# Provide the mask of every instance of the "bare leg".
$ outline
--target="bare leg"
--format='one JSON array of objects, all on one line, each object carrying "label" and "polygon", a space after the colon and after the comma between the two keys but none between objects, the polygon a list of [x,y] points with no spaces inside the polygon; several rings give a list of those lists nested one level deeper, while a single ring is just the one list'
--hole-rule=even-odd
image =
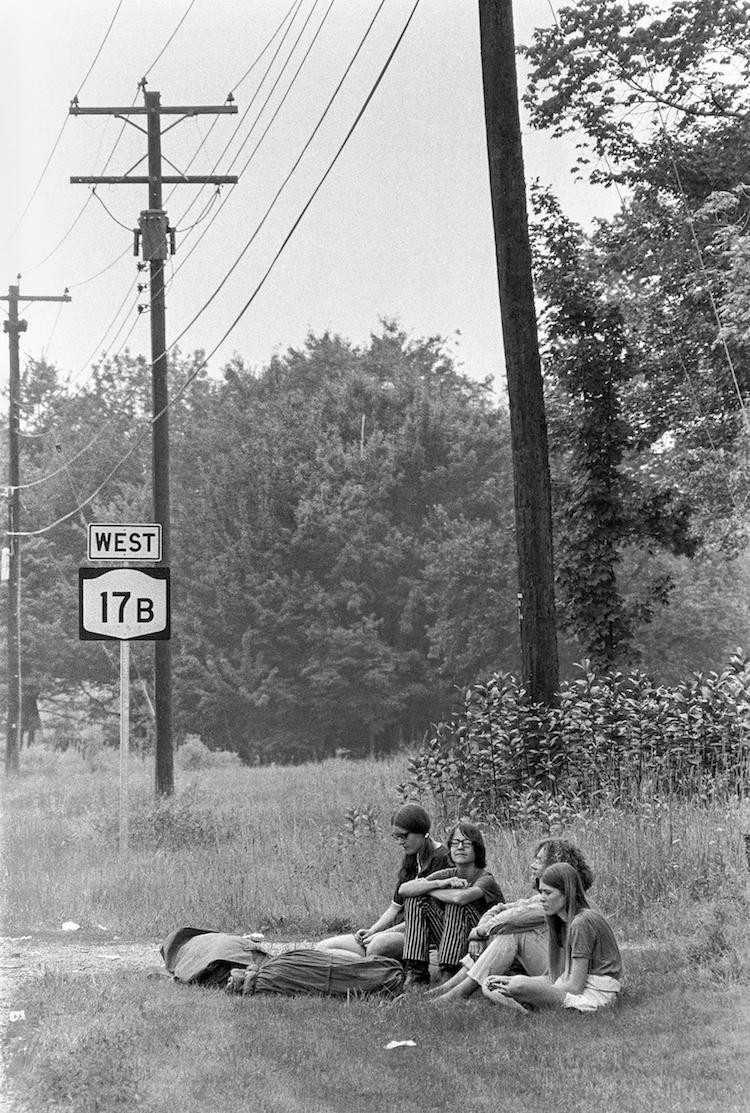
[{"label": "bare leg", "polygon": [[465,980],[467,976],[467,970],[462,968],[447,981],[438,985],[426,992],[425,996],[441,997],[456,987],[460,986]]},{"label": "bare leg", "polygon": [[378,956],[392,958],[399,960],[402,958],[404,935],[403,931],[383,931],[376,933],[366,948],[366,955],[371,956]]},{"label": "bare leg", "polygon": [[549,978],[545,976],[537,977],[529,977],[520,975],[510,979],[508,990],[513,999],[523,1005],[527,1004],[538,1007],[559,1007],[563,1005],[566,994],[566,990],[560,989],[550,983]]},{"label": "bare leg", "polygon": [[451,1004],[460,1001],[466,1000],[480,988],[480,984],[468,976],[467,972],[461,972],[465,975],[462,980],[451,988],[446,993],[434,998],[434,1003],[439,1004]]},{"label": "bare leg", "polygon": [[517,975],[513,977],[490,976],[485,982],[483,989],[484,994],[495,1003],[525,1011],[524,1006],[529,1005],[533,1007],[559,1007],[563,1005],[566,993],[552,984],[546,975],[531,977],[524,975]]},{"label": "bare leg", "polygon": [[354,954],[358,956],[364,956],[365,952],[365,948],[357,941],[353,934],[327,938],[316,943],[314,949],[327,952],[332,951],[341,951],[350,954]]}]

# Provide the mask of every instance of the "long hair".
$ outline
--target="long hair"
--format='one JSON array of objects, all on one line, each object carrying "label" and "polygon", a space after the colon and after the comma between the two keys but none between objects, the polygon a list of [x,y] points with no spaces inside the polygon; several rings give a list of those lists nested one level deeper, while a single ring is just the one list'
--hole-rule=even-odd
[{"label": "long hair", "polygon": [[[535,855],[544,852],[544,859],[548,866],[557,863],[567,863],[571,865],[577,870],[584,890],[588,891],[593,883],[594,873],[580,849],[570,840],[559,838],[546,838],[539,842],[535,850]],[[538,879],[535,885],[538,890]]]},{"label": "long hair", "polygon": [[579,874],[575,867],[568,863],[561,862],[548,866],[541,875],[540,882],[557,890],[564,895],[564,919],[558,914],[545,917],[548,935],[548,965],[550,980],[554,983],[561,975],[569,970],[570,958],[567,936],[567,929],[573,918],[581,909],[589,907]]},{"label": "long hair", "polygon": [[482,833],[478,826],[467,820],[459,820],[450,830],[447,837],[448,848],[450,853],[450,844],[457,831],[461,831],[465,836],[471,840],[474,851],[474,863],[476,867],[483,869],[486,865],[486,847]]}]

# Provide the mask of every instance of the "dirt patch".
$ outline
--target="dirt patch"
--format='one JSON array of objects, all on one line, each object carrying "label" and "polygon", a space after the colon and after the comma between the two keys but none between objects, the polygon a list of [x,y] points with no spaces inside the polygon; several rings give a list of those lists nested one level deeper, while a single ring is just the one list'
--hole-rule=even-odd
[{"label": "dirt patch", "polygon": [[[24,1019],[23,987],[30,979],[41,977],[52,970],[77,975],[109,974],[118,970],[140,971],[145,975],[168,976],[159,951],[160,942],[124,941],[118,938],[82,937],[77,933],[68,932],[0,937],[0,1048],[4,1048],[9,1030]],[[17,1112],[18,1106],[12,1103],[3,1056],[0,1060],[0,1113]],[[275,954],[294,947],[313,946],[309,941],[293,942],[264,941],[261,946]]]}]

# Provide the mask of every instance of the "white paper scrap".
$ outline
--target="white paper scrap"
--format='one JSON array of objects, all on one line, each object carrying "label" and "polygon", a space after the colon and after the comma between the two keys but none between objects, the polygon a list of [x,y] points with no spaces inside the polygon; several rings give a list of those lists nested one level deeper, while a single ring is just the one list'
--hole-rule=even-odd
[{"label": "white paper scrap", "polygon": [[386,1050],[389,1050],[400,1047],[415,1047],[416,1045],[415,1041],[411,1040],[402,1040],[404,1041],[391,1040],[385,1047]]}]

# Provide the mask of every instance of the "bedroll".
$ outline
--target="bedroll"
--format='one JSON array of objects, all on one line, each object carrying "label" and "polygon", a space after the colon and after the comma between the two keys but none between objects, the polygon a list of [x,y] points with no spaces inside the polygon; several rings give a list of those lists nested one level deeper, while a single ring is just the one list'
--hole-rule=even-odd
[{"label": "bedroll", "polygon": [[330,996],[373,995],[397,996],[403,989],[404,973],[401,964],[394,959],[329,953],[308,948],[292,950],[273,957],[244,937],[189,927],[177,929],[162,943],[161,952],[168,970],[177,981],[205,985],[224,985],[227,992],[248,995],[271,993],[288,995],[311,994]]}]

